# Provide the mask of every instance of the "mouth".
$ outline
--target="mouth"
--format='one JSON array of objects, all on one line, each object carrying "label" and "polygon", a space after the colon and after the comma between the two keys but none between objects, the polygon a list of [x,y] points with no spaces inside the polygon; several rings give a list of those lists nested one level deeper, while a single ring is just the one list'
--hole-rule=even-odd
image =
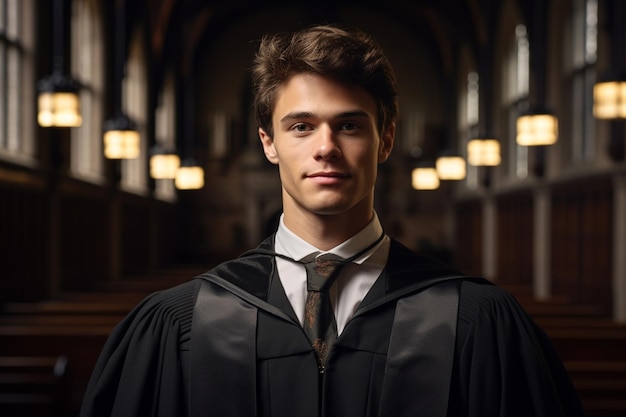
[{"label": "mouth", "polygon": [[319,171],[307,175],[306,178],[310,179],[316,183],[322,185],[330,185],[337,184],[349,178],[349,175],[345,173],[334,171]]}]

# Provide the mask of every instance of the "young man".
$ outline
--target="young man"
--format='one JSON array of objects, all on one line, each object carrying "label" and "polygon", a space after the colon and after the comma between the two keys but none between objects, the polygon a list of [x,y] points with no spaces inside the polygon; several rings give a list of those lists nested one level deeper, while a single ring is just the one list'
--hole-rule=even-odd
[{"label": "young man", "polygon": [[[264,37],[253,68],[259,136],[267,159],[279,168],[284,209],[277,232],[257,248],[178,287],[151,295],[113,331],[94,372],[83,404],[82,416],[356,417],[373,416],[474,416],[582,416],[580,404],[565,370],[544,333],[536,327],[511,296],[483,279],[465,277],[444,265],[418,255],[385,235],[372,205],[378,164],[387,160],[393,146],[397,108],[397,89],[393,70],[381,50],[368,36],[323,25],[292,34]],[[338,265],[329,278],[320,278],[312,264],[317,260]]]}]

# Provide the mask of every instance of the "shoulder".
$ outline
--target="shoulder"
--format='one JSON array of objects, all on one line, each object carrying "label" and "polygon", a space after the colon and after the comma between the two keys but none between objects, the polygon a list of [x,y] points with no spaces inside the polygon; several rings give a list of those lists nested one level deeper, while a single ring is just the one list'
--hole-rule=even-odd
[{"label": "shoulder", "polygon": [[470,316],[502,308],[507,308],[522,309],[513,295],[507,291],[493,283],[483,278],[468,278],[461,281],[460,293],[462,304],[466,311],[462,311]]},{"label": "shoulder", "polygon": [[392,239],[387,264],[385,269],[386,289],[387,293],[393,293],[397,291],[404,291],[427,284],[432,285],[436,285],[437,281],[444,282],[449,280],[450,278],[461,279],[465,278],[463,274],[457,270],[431,257],[420,254],[408,248],[396,240]]},{"label": "shoulder", "polygon": [[275,270],[275,264],[273,248],[273,241],[269,238],[258,247],[248,251],[236,258],[222,263],[205,273],[198,276],[196,281],[207,282],[219,278],[261,299],[266,299],[269,288],[270,279]]},{"label": "shoulder", "polygon": [[392,239],[389,257],[389,271],[395,275],[404,275],[413,281],[416,276],[421,278],[430,277],[456,277],[459,286],[461,307],[466,310],[460,311],[464,316],[472,316],[477,314],[481,311],[488,311],[504,306],[515,309],[521,308],[513,296],[508,292],[485,278],[477,276],[468,276],[451,266],[431,257],[416,252],[408,248],[401,243]]},{"label": "shoulder", "polygon": [[[555,349],[547,335],[524,310],[511,293],[489,282],[467,280],[460,283],[455,360],[456,375],[453,388],[464,400],[456,405],[457,409],[473,409],[474,415],[523,415],[578,416],[582,415],[576,393]],[[490,393],[486,398],[483,394]]]},{"label": "shoulder", "polygon": [[506,333],[515,332],[533,334],[537,332],[537,326],[531,318],[513,295],[504,289],[484,279],[468,279],[462,281],[460,285],[460,293],[458,311],[458,330],[460,335],[478,332],[484,335],[488,333],[506,330]]},{"label": "shoulder", "polygon": [[144,410],[141,414],[149,415],[155,404],[179,404],[179,391],[176,387],[179,381],[175,376],[180,372],[182,352],[188,350],[189,336],[198,284],[195,279],[177,286],[150,294],[141,302],[113,329],[104,346],[92,374],[84,396],[81,416],[127,415]]},{"label": "shoulder", "polygon": [[143,302],[149,306],[161,308],[175,312],[180,309],[186,309],[190,303],[192,306],[198,290],[199,283],[194,279],[192,279],[176,286],[155,292],[148,296]]},{"label": "shoulder", "polygon": [[388,262],[388,266],[391,272],[398,273],[405,273],[409,272],[421,274],[427,274],[431,273],[437,275],[463,275],[461,272],[437,259],[414,251],[395,239],[391,239]]},{"label": "shoulder", "polygon": [[102,351],[98,369],[108,366],[108,362],[116,362],[120,367],[125,365],[127,358],[131,358],[129,363],[135,360],[134,354],[141,351],[144,356],[163,349],[167,346],[178,346],[186,339],[185,337],[190,331],[197,288],[196,280],[191,280],[175,287],[152,293],[146,297],[127,314],[125,318],[118,323],[110,334]]},{"label": "shoulder", "polygon": [[159,323],[161,327],[168,327],[174,324],[184,327],[190,326],[197,293],[199,286],[199,281],[194,279],[170,288],[155,292],[149,295],[131,311],[124,321],[119,325],[123,327],[132,327],[146,325],[154,326]]}]

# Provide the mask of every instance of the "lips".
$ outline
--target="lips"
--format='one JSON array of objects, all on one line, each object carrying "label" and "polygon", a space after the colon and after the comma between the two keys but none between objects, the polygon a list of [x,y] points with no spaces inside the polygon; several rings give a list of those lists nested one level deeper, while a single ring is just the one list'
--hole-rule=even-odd
[{"label": "lips", "polygon": [[341,172],[331,171],[320,171],[316,172],[307,175],[307,179],[308,178],[319,184],[325,185],[329,185],[336,184],[344,180],[349,177],[347,174]]}]

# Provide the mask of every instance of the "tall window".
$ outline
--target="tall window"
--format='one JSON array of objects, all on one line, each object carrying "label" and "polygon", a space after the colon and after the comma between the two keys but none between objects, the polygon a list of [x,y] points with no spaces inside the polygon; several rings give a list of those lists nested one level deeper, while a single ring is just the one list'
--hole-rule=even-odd
[{"label": "tall window", "polygon": [[520,178],[525,178],[528,174],[528,148],[516,144],[516,121],[520,114],[528,108],[529,83],[530,65],[530,51],[527,31],[525,25],[517,25],[515,28],[514,39],[509,50],[509,54],[506,63],[503,91],[505,104],[508,108],[509,125],[509,142],[508,151],[509,158],[508,163],[510,175]]},{"label": "tall window", "polygon": [[[156,142],[164,149],[171,151],[176,151],[176,120],[175,105],[176,95],[174,75],[173,71],[168,71],[166,75],[158,106],[156,110]],[[175,200],[176,196],[174,181],[169,179],[157,179],[155,182],[155,197],[169,201]]]},{"label": "tall window", "polygon": [[80,90],[81,110],[83,122],[80,127],[71,129],[71,155],[70,168],[73,175],[83,179],[95,182],[103,181],[102,125],[103,113],[102,105],[103,101],[104,60],[103,55],[103,39],[102,18],[97,0],[73,0],[72,7],[72,71],[74,77],[79,80],[84,87]]},{"label": "tall window", "polygon": [[123,90],[122,107],[123,112],[135,122],[140,135],[140,155],[137,159],[122,160],[122,176],[121,185],[127,191],[143,194],[148,193],[147,174],[147,101],[148,90],[145,50],[142,40],[141,29],[135,32],[130,44],[128,58],[126,65],[126,75],[122,83]]},{"label": "tall window", "polygon": [[595,69],[597,46],[597,26],[598,22],[597,7],[597,0],[574,0],[570,35],[566,37],[572,39],[572,59],[571,66],[573,99],[571,100],[572,122],[572,161],[584,161],[591,160],[595,156],[594,137],[595,126],[592,109],[593,105],[593,87],[596,77]]},{"label": "tall window", "polygon": [[35,151],[34,130],[34,101],[29,98],[34,97],[33,54],[33,12],[36,8],[32,4],[33,0],[0,0],[0,156],[13,161],[26,163],[32,162]]},{"label": "tall window", "polygon": [[[459,125],[460,131],[459,138],[465,138],[465,143],[469,140],[479,135],[478,127],[479,121],[479,75],[475,72],[470,72],[467,76],[465,89],[461,96],[459,116],[460,116]],[[479,186],[478,167],[468,164],[467,169],[467,174],[466,179],[468,187],[475,188]],[[460,148],[465,149],[465,144]]]}]

